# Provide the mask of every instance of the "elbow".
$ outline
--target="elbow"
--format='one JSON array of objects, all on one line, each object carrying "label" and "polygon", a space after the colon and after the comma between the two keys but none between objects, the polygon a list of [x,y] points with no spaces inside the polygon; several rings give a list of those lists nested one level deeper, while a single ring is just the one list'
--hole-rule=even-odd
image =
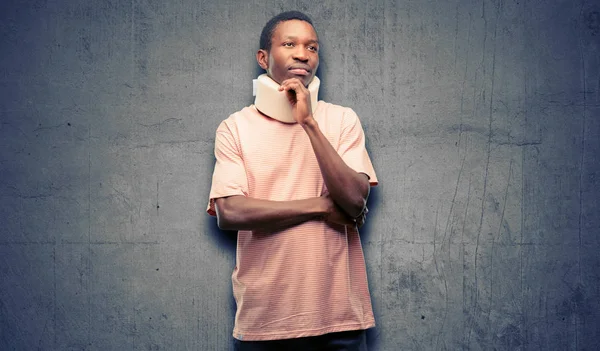
[{"label": "elbow", "polygon": [[231,222],[228,219],[221,215],[218,215],[217,218],[217,224],[220,230],[233,230]]},{"label": "elbow", "polygon": [[360,216],[363,212],[366,207],[366,198],[362,197],[360,197],[353,201],[351,205],[348,209],[348,215],[352,217],[352,218],[356,218]]},{"label": "elbow", "polygon": [[370,192],[370,185],[367,183],[361,186],[359,191],[355,195],[351,201],[348,209],[348,213],[351,217],[356,218],[360,216],[366,208],[367,202],[368,197]]},{"label": "elbow", "polygon": [[222,230],[237,230],[235,223],[234,212],[228,205],[227,201],[224,199],[217,199],[216,204],[217,223],[218,227]]},{"label": "elbow", "polygon": [[362,214],[366,207],[368,195],[368,192],[366,195],[362,192],[358,192],[348,197],[347,197],[345,202],[341,207],[343,208],[347,215],[353,218],[358,218]]},{"label": "elbow", "polygon": [[239,230],[236,220],[232,215],[231,212],[225,211],[221,212],[223,213],[218,213],[217,216],[217,223],[218,227],[222,230],[230,231]]}]

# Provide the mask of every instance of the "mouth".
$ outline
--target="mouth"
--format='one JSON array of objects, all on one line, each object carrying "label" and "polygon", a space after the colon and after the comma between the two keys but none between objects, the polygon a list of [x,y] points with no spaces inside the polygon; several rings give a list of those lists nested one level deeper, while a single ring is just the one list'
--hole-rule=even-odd
[{"label": "mouth", "polygon": [[304,67],[300,66],[293,66],[295,67],[291,67],[288,69],[291,74],[302,76],[308,76],[310,73],[311,72],[309,68]]}]

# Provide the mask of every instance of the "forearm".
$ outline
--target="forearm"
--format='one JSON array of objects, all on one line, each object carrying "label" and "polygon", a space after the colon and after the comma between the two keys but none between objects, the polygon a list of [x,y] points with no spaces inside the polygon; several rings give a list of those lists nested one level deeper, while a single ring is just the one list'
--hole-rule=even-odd
[{"label": "forearm", "polygon": [[286,201],[273,201],[263,200],[241,196],[233,196],[225,198],[220,198],[216,199],[216,208],[218,224],[221,229],[230,230],[248,230],[275,231],[284,229],[310,220],[314,220],[323,217],[328,211],[328,204],[321,198],[311,198],[302,200]]},{"label": "forearm", "polygon": [[316,120],[310,118],[306,123],[302,124],[309,138],[321,170],[322,175],[330,195],[337,204],[351,217],[358,217],[364,210],[370,189],[369,181],[367,176],[356,172],[346,164],[321,131]]}]

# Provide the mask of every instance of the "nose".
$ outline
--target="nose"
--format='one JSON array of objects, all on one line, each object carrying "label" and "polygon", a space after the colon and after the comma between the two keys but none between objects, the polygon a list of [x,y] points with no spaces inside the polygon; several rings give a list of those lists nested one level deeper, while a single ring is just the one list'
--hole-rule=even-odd
[{"label": "nose", "polygon": [[293,58],[298,60],[301,61],[308,61],[308,56],[307,49],[303,46],[300,45],[296,47],[296,50],[294,50],[293,57]]}]

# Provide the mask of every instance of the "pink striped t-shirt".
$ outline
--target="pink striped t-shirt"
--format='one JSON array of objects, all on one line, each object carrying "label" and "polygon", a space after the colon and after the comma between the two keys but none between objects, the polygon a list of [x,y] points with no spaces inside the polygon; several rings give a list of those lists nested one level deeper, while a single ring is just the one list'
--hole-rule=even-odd
[{"label": "pink striped t-shirt", "polygon": [[[233,292],[237,306],[233,336],[241,340],[275,340],[319,335],[327,333],[370,328],[375,325],[368,287],[365,264],[359,233],[356,228],[332,225],[320,220],[312,220],[282,231],[267,234],[249,231],[238,231],[236,265],[232,273]],[[216,160],[207,212],[215,217],[214,199],[236,195],[275,201],[297,200],[321,196],[326,188],[308,136],[300,124],[285,124],[262,115],[251,105],[232,115],[221,123],[216,132],[215,149]],[[364,132],[357,116],[352,109],[319,101],[314,116],[321,130],[348,166],[369,176],[371,185],[377,185],[377,178],[365,147]]]}]

